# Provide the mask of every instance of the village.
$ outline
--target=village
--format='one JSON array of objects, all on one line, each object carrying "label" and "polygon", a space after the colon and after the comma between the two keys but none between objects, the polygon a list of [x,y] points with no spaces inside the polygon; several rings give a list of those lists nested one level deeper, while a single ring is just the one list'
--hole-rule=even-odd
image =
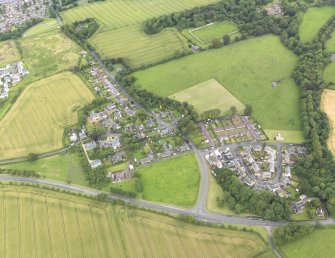
[{"label": "village", "polygon": [[0,32],[8,32],[12,30],[13,26],[23,24],[28,21],[35,18],[44,18],[46,14],[47,4],[42,0],[0,0]]},{"label": "village", "polygon": [[4,67],[0,68],[0,100],[3,100],[8,98],[10,93],[11,88],[15,85],[20,82],[23,77],[29,74],[29,72],[24,66],[23,62],[19,61],[12,64],[8,64]]}]

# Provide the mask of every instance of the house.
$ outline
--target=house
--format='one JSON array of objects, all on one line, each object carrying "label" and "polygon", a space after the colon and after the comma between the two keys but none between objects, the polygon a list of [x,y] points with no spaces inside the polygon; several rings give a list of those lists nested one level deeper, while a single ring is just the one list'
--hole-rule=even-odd
[{"label": "house", "polygon": [[319,217],[324,217],[325,216],[324,209],[323,211],[322,207],[318,207],[316,210],[316,215]]},{"label": "house", "polygon": [[78,139],[77,134],[73,132],[70,137],[70,141],[72,142],[76,142]]},{"label": "house", "polygon": [[284,140],[284,136],[283,138],[280,133],[277,133],[276,137],[275,135],[275,140],[278,141],[283,141]]},{"label": "house", "polygon": [[93,149],[97,147],[97,145],[95,141],[91,141],[91,142],[84,144],[83,145],[86,151],[92,150]]},{"label": "house", "polygon": [[90,160],[89,163],[92,169],[94,169],[100,166],[101,164],[102,166],[102,164],[101,160],[97,159],[99,160]]}]

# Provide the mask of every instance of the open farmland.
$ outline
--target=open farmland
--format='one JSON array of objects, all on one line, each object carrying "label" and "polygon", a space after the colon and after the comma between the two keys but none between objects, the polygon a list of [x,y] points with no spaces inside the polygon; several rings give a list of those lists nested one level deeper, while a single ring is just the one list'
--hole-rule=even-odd
[{"label": "open farmland", "polygon": [[0,42],[0,67],[7,64],[14,62],[20,59],[20,56],[18,52],[14,41],[10,40],[6,41]]},{"label": "open farmland", "polygon": [[333,90],[329,90],[325,89],[322,96],[321,107],[322,111],[326,113],[331,124],[332,129],[327,143],[329,148],[335,156],[335,130],[334,132],[335,126],[335,91]]},{"label": "open farmland", "polygon": [[209,80],[201,83],[181,91],[169,96],[169,98],[174,99],[180,102],[187,102],[192,105],[193,105],[197,112],[201,113],[208,110],[213,109],[219,109],[223,115],[225,113],[233,106],[236,106],[237,111],[242,113],[245,107],[239,100],[214,79]]},{"label": "open farmland", "polygon": [[140,24],[127,27],[108,31],[108,32],[97,34],[91,41],[92,45],[97,49],[99,49],[99,53],[104,57],[124,57],[131,66],[136,67],[146,64],[154,63],[172,56],[179,55],[188,49],[187,40],[174,28],[164,29],[161,33],[153,35],[147,35],[141,31]]},{"label": "open farmland", "polygon": [[75,124],[78,119],[76,111],[78,108],[87,104],[93,99],[93,95],[83,82],[76,76],[68,72],[49,77],[35,82],[27,87],[6,115],[0,122],[0,155],[1,159],[14,158],[12,157],[24,156],[32,152],[41,153],[59,149],[63,146],[62,143],[63,129],[68,126]]},{"label": "open farmland", "polygon": [[186,0],[182,1],[176,0],[167,1],[161,0],[128,0],[124,1],[116,0],[108,0],[101,2],[93,3],[68,10],[61,13],[63,20],[68,24],[91,17],[96,19],[101,23],[101,28],[89,41],[103,57],[124,57],[128,61],[130,65],[137,67],[145,64],[152,63],[171,57],[180,52],[184,52],[186,46],[185,41],[177,31],[169,29],[157,35],[151,36],[145,35],[142,31],[141,26],[143,22],[151,18],[166,14],[216,2],[215,0]]},{"label": "open farmland", "polygon": [[56,19],[52,18],[48,19],[45,19],[43,22],[39,23],[26,31],[23,35],[23,38],[37,35],[41,33],[48,32],[57,29],[59,26]]},{"label": "open farmland", "polygon": [[334,244],[335,238],[335,229],[330,228],[328,229],[318,229],[309,235],[301,239],[295,241],[284,246],[280,248],[281,251],[284,255],[284,257],[293,258],[312,258],[316,257],[329,258],[334,257],[335,248]]},{"label": "open farmland", "polygon": [[[290,76],[297,62],[297,57],[283,46],[278,37],[272,35],[268,35],[236,43],[219,49],[206,51],[193,55],[185,57],[160,65],[136,72],[134,75],[137,79],[136,85],[161,96],[170,96],[207,80],[214,78],[244,104],[250,104],[253,108],[255,118],[259,121],[264,128],[269,129],[300,131],[299,106],[299,90]],[[273,81],[281,81],[276,87],[272,87]]]},{"label": "open farmland", "polygon": [[142,198],[146,200],[173,204],[183,206],[193,206],[197,198],[200,179],[200,174],[198,165],[194,153],[189,153],[184,155],[172,158],[141,168],[137,171],[140,181],[142,189]]},{"label": "open farmland", "polygon": [[169,217],[123,206],[101,203],[95,201],[69,195],[24,187],[1,187],[0,202],[2,209],[0,213],[0,251],[1,257],[23,257],[27,258],[44,257],[130,257],[198,257],[255,257],[264,253],[271,257],[271,252],[268,246],[260,236],[254,233],[233,230],[191,225]]},{"label": "open farmland", "polygon": [[333,7],[314,7],[308,9],[304,16],[299,28],[299,32],[300,38],[302,42],[306,42],[312,40],[317,34],[323,25],[334,15],[335,15],[335,8]]},{"label": "open farmland", "polygon": [[326,66],[326,67],[323,74],[323,78],[325,82],[330,84],[335,85],[335,62],[333,62]]},{"label": "open farmland", "polygon": [[194,29],[190,31],[193,34],[205,43],[207,43],[216,38],[221,39],[224,35],[228,35],[237,32],[238,28],[235,24],[229,21],[225,21],[223,22],[215,23],[213,24],[204,26],[200,28]]},{"label": "open farmland", "polygon": [[23,58],[28,67],[29,70],[35,77],[42,78],[57,72],[76,66],[78,62],[80,56],[79,55],[80,48],[72,41],[59,31],[50,32],[39,34],[35,36],[23,38],[20,43],[22,50],[23,54]]}]

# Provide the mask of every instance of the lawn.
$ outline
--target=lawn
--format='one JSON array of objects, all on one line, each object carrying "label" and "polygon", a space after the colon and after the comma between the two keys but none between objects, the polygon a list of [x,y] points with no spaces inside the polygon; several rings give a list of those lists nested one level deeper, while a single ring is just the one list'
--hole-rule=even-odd
[{"label": "lawn", "polygon": [[[169,96],[208,80],[214,78],[239,100],[245,104],[250,104],[253,108],[255,118],[262,124],[263,128],[281,130],[300,130],[299,97],[299,90],[290,76],[297,62],[297,57],[283,46],[279,38],[273,35],[267,35],[236,43],[219,49],[205,51],[200,53],[175,60],[143,70],[137,72],[133,74],[137,79],[136,85],[161,96]],[[274,89],[272,86],[272,82],[282,80]]]},{"label": "lawn", "polygon": [[264,130],[269,139],[268,141],[270,142],[274,142],[275,141],[274,139],[277,134],[280,133],[283,138],[284,136],[284,140],[280,142],[289,143],[297,143],[297,144],[305,142],[304,136],[302,131],[294,131],[276,130]]},{"label": "lawn", "polygon": [[74,258],[85,257],[203,257],[234,257],[257,257],[265,252],[273,257],[268,244],[256,233],[226,229],[192,225],[167,216],[133,208],[94,201],[80,197],[28,187],[6,186],[1,187],[0,201],[2,209],[0,216],[0,257],[70,257]]},{"label": "lawn", "polygon": [[333,7],[327,6],[329,7],[315,7],[309,8],[305,14],[304,15],[301,23],[299,29],[300,40],[303,42],[306,42],[314,39],[317,34],[323,25],[334,15],[335,15],[335,8]]},{"label": "lawn", "polygon": [[63,147],[62,139],[64,128],[76,124],[78,119],[77,113],[77,109],[91,102],[94,96],[82,81],[75,75],[69,72],[64,72],[40,80],[33,83],[27,87],[6,115],[0,122],[0,159],[6,159],[23,156],[32,152],[41,153],[59,149]]},{"label": "lawn", "polygon": [[307,236],[302,239],[297,240],[282,247],[280,249],[285,256],[289,258],[312,258],[316,257],[329,258],[334,257],[335,247],[334,243],[335,239],[335,229],[318,229],[311,234]]},{"label": "lawn", "polygon": [[24,38],[19,42],[21,46],[23,54],[23,58],[28,67],[29,71],[37,78],[43,78],[47,76],[76,66],[78,63],[80,57],[79,53],[80,49],[76,44],[59,31],[53,31],[45,33],[39,34],[35,36]]},{"label": "lawn", "polygon": [[6,40],[8,41],[4,41],[0,42],[0,69],[2,65],[3,66],[5,66],[7,64],[12,63],[19,60],[20,58],[20,56],[17,50],[15,42],[12,40]]},{"label": "lawn", "polygon": [[238,31],[238,30],[237,26],[233,23],[229,21],[223,21],[225,22],[214,23],[209,25],[194,29],[189,31],[191,35],[193,34],[197,37],[203,42],[200,43],[207,43],[216,38],[220,39],[224,37],[223,36],[228,34],[228,35]]},{"label": "lawn", "polygon": [[331,131],[329,139],[327,141],[328,148],[330,149],[334,156],[335,154],[335,130],[334,132],[335,124],[335,90],[331,90],[325,89],[323,92],[321,100],[321,110],[326,113],[330,122],[331,126]]},{"label": "lawn", "polygon": [[126,59],[131,66],[136,67],[147,64],[154,63],[169,58],[186,51],[187,47],[186,41],[179,33],[176,29],[168,29],[156,35],[149,36],[142,33],[142,24],[148,19],[162,15],[180,11],[215,2],[217,0],[185,0],[181,1],[177,0],[166,1],[162,0],[128,0],[124,1],[114,0],[107,0],[81,6],[62,12],[61,15],[65,23],[69,24],[79,20],[92,17],[98,20],[101,25],[100,29],[89,41],[96,49],[99,54],[106,58],[117,57],[122,57]]},{"label": "lawn", "polygon": [[197,199],[200,179],[200,174],[197,162],[194,153],[189,153],[184,155],[172,158],[141,168],[137,171],[140,181],[142,189],[142,198],[151,201],[174,204],[181,206],[187,206],[189,207],[194,205]]},{"label": "lawn", "polygon": [[39,173],[41,177],[54,180],[66,182],[70,182],[74,184],[82,185],[86,186],[87,184],[80,162],[80,159],[78,155],[74,153],[67,153],[65,154],[61,154],[48,157],[34,161],[29,161],[17,163],[6,165],[2,165],[1,168],[5,168],[14,169],[35,171]]},{"label": "lawn", "polygon": [[56,30],[59,26],[59,25],[56,19],[52,18],[48,18],[50,19],[45,19],[43,22],[39,23],[26,31],[23,35],[22,37],[24,38],[34,36],[42,33],[47,32],[54,30]]},{"label": "lawn", "polygon": [[180,102],[187,102],[195,107],[196,111],[200,113],[212,109],[219,109],[223,115],[225,113],[233,106],[235,106],[238,112],[243,112],[245,106],[233,95],[218,82],[214,78],[209,80],[201,83],[181,91],[169,96],[171,98],[176,100]]}]

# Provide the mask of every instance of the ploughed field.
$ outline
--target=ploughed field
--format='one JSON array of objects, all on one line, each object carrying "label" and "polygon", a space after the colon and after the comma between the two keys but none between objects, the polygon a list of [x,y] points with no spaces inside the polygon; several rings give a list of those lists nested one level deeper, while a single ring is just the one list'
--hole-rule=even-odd
[{"label": "ploughed field", "polygon": [[81,107],[89,103],[95,97],[79,77],[69,72],[64,72],[40,80],[33,83],[26,88],[6,115],[0,122],[0,155],[1,159],[7,159],[26,155],[30,153],[42,153],[59,149],[63,147],[62,139],[64,128],[77,123],[78,117],[76,111]]},{"label": "ploughed field", "polygon": [[269,257],[273,257],[268,246],[260,236],[255,233],[191,225],[169,217],[119,205],[108,204],[69,195],[25,187],[3,186],[0,191],[0,257],[69,257],[73,258],[92,257],[255,257],[264,253]]},{"label": "ploughed field", "polygon": [[[184,90],[189,89],[193,86],[208,80],[214,78],[241,102],[245,105],[250,104],[253,108],[253,114],[260,124],[266,129],[296,131],[300,131],[299,106],[299,92],[298,88],[290,77],[293,71],[297,61],[297,57],[282,45],[279,38],[273,35],[267,35],[260,37],[254,38],[236,43],[219,49],[210,50],[175,60],[143,70],[136,72],[133,74],[137,79],[137,86],[152,92],[161,96],[175,96],[181,94]],[[209,101],[205,104],[201,103],[200,108],[205,106],[207,109],[216,108],[216,103]],[[210,94],[214,95],[219,92],[213,90]],[[203,101],[209,98],[204,96]],[[272,83],[276,83],[274,87]]]},{"label": "ploughed field", "polygon": [[81,6],[62,12],[61,15],[64,21],[69,24],[81,20],[92,17],[98,20],[101,26],[98,32],[88,40],[104,58],[121,57],[125,58],[131,66],[136,67],[157,62],[175,56],[184,52],[188,49],[186,40],[182,37],[176,29],[167,29],[156,35],[149,36],[142,32],[142,24],[148,19],[162,15],[193,8],[194,7],[216,2],[215,0],[185,0],[181,1],[177,0],[166,1],[162,0],[128,0],[124,1],[116,0],[107,0],[107,1],[92,3],[87,5]]}]

